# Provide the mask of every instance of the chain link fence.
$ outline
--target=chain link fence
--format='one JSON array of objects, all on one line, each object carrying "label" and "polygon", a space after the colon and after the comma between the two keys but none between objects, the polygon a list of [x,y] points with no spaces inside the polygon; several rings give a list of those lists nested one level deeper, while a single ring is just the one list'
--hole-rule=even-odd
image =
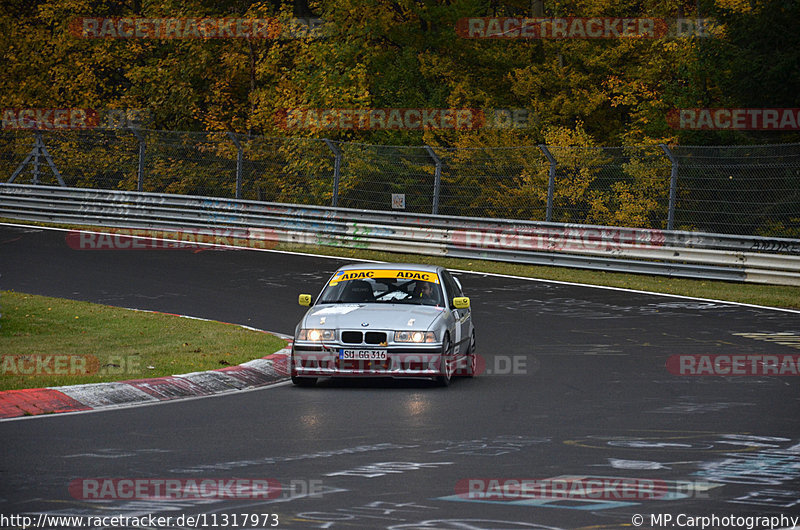
[{"label": "chain link fence", "polygon": [[749,235],[767,235],[800,238],[800,144],[754,146],[714,146],[710,147],[680,146],[672,149],[678,168],[678,181],[675,214],[675,226],[689,230],[706,230],[721,233],[733,233]]},{"label": "chain link fence", "polygon": [[96,129],[73,131],[0,131],[0,179],[9,182],[182,194],[404,212],[698,231],[733,234],[800,237],[800,144],[749,146],[689,146],[581,147],[535,146],[492,148],[456,148],[372,145],[321,139],[277,138],[228,133],[170,132],[135,129]]}]

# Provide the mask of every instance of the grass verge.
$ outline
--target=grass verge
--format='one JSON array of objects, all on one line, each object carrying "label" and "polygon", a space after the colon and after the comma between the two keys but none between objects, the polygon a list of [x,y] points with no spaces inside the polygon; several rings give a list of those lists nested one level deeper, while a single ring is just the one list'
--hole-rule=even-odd
[{"label": "grass verge", "polygon": [[0,294],[0,390],[44,387],[148,378],[215,369],[238,364],[273,353],[285,346],[285,341],[270,334],[245,329],[235,325],[191,319],[156,313],[148,313],[76,301],[4,291]]}]

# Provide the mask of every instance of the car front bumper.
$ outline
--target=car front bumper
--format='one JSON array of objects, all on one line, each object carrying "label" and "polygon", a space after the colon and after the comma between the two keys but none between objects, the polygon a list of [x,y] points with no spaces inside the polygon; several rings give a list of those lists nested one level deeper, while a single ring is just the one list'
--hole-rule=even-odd
[{"label": "car front bumper", "polygon": [[385,377],[408,377],[427,378],[442,375],[442,365],[441,344],[431,343],[415,347],[411,345],[381,347],[373,348],[387,351],[387,360],[341,360],[339,353],[342,348],[354,349],[352,345],[335,344],[301,343],[295,342],[292,347],[291,372],[292,377],[353,377],[362,376]]}]

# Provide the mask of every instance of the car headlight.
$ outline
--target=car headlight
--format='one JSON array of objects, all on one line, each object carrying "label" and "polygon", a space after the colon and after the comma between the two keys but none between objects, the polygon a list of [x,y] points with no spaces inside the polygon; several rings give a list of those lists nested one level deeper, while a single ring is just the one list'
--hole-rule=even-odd
[{"label": "car headlight", "polygon": [[306,340],[315,342],[329,340],[334,340],[335,332],[331,329],[301,329],[298,334],[297,340]]},{"label": "car headlight", "polygon": [[435,342],[435,335],[433,331],[395,331],[394,338],[395,342],[425,343],[431,343]]}]

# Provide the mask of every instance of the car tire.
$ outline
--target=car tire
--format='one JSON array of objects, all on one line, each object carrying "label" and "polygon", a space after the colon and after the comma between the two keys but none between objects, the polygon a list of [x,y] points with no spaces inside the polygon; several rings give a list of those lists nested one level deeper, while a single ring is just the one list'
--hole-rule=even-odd
[{"label": "car tire", "polygon": [[475,351],[476,347],[476,343],[474,329],[471,334],[470,341],[468,348],[468,352],[466,356],[467,362],[466,372],[465,376],[471,378],[475,376],[477,365],[477,360]]},{"label": "car tire", "polygon": [[436,381],[439,386],[448,387],[452,380],[452,373],[448,373],[448,365],[447,361],[452,355],[452,343],[451,345],[449,334],[445,333],[442,346],[441,367],[443,374],[436,377]]},{"label": "car tire", "polygon": [[291,375],[291,380],[294,385],[304,387],[309,387],[315,385],[317,378],[315,377],[302,377],[294,375],[294,350],[292,350],[292,355],[290,359],[290,364],[289,371]]},{"label": "car tire", "polygon": [[304,377],[292,376],[291,379],[293,384],[297,386],[306,387],[315,386],[317,379],[316,377]]}]

